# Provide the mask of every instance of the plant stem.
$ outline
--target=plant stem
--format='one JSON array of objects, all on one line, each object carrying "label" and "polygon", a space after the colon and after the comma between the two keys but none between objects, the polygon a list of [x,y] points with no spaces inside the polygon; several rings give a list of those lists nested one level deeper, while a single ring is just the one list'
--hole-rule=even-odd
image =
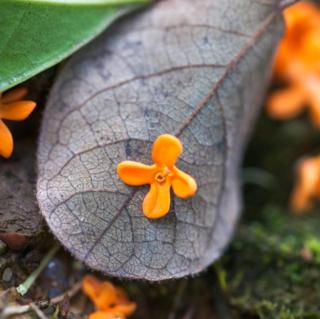
[{"label": "plant stem", "polygon": [[42,260],[40,264],[23,283],[19,285],[16,289],[18,293],[22,296],[26,294],[37,278],[46,266],[52,257],[56,254],[60,247],[58,245],[54,245],[50,250],[45,256]]}]

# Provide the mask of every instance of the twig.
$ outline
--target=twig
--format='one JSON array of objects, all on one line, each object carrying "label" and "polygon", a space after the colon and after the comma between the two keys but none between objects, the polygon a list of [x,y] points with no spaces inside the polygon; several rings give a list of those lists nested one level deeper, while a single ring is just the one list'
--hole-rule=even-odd
[{"label": "twig", "polygon": [[[76,282],[71,289],[56,297],[49,300],[41,301],[35,303],[31,303],[26,305],[17,305],[7,306],[0,314],[0,318],[7,318],[13,315],[17,315],[22,314],[28,312],[32,310],[42,319],[49,319],[42,313],[43,312],[39,309],[47,306],[50,304],[54,305],[59,303],[65,299],[67,296],[67,298],[71,298],[75,295],[77,294],[81,287],[81,282]],[[43,316],[39,315],[40,311]]]},{"label": "twig", "polygon": [[48,318],[34,303],[30,303],[30,307],[37,315],[40,319],[48,319]]},{"label": "twig", "polygon": [[48,319],[48,317],[33,303],[31,303],[27,305],[13,305],[5,308],[1,313],[1,318],[3,319],[8,318],[14,315],[19,315],[32,311],[34,311],[37,316],[41,319]]},{"label": "twig", "polygon": [[30,305],[21,305],[23,306],[17,305],[13,305],[11,306],[7,306],[0,314],[1,318],[7,318],[13,315],[17,315],[25,313],[29,311],[30,311]]},{"label": "twig", "polygon": [[58,296],[53,298],[48,301],[47,300],[43,301],[40,301],[36,303],[40,308],[48,306],[50,304],[57,304],[61,302],[67,297],[67,298],[71,298],[75,295],[77,294],[81,287],[81,282],[76,282],[78,283],[74,284],[72,288],[64,293]]},{"label": "twig", "polygon": [[22,296],[26,294],[37,278],[41,273],[53,256],[56,254],[60,247],[58,245],[54,245],[56,246],[52,247],[42,260],[40,264],[34,272],[32,272],[30,276],[21,284],[16,288],[17,292]]}]

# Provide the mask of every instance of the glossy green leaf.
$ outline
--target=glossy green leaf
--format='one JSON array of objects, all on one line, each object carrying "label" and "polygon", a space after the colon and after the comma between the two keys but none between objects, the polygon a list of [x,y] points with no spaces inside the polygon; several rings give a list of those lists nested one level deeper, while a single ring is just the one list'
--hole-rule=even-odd
[{"label": "glossy green leaf", "polygon": [[116,18],[122,14],[135,8],[139,5],[148,3],[152,0],[94,0],[90,1],[78,0],[0,0],[0,92],[18,84],[61,61],[100,33]]}]

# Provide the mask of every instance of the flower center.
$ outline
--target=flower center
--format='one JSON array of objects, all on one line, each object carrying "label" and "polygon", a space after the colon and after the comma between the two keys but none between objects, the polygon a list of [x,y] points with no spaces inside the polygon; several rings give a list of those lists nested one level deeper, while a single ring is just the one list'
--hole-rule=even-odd
[{"label": "flower center", "polygon": [[163,184],[166,180],[166,176],[163,172],[159,172],[155,175],[155,179],[159,184]]},{"label": "flower center", "polygon": [[156,173],[154,179],[155,177],[156,183],[157,181],[160,185],[161,184],[165,183],[167,178],[170,173],[170,170],[168,168],[164,168],[163,170]]}]

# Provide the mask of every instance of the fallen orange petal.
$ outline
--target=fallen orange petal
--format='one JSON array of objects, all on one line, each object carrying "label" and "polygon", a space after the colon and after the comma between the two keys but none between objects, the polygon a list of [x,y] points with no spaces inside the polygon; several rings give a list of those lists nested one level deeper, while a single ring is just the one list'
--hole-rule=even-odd
[{"label": "fallen orange petal", "polygon": [[135,312],[136,308],[136,304],[131,302],[125,302],[127,303],[122,303],[118,304],[113,308],[109,310],[110,312],[116,314],[114,315],[121,314],[125,316],[129,316],[133,314]]},{"label": "fallen orange petal", "polygon": [[16,101],[18,102],[13,102],[9,104],[5,104],[1,105],[0,110],[0,118],[7,120],[18,121],[24,120],[25,119],[29,116],[36,106],[36,103],[35,103],[31,101]]},{"label": "fallen orange petal", "polygon": [[183,147],[179,139],[172,135],[167,134],[163,134],[158,137],[155,141],[153,145],[152,152],[152,158],[154,162],[160,166],[167,165],[169,168],[173,166],[183,151]]},{"label": "fallen orange petal", "polygon": [[304,108],[306,101],[306,94],[302,89],[298,87],[293,86],[285,89],[279,90],[272,93],[269,97],[267,101],[267,111],[270,117],[277,119],[289,119],[294,117],[300,113]]},{"label": "fallen orange petal", "polygon": [[178,197],[183,198],[187,198],[193,195],[194,195],[197,190],[197,185],[195,180],[189,175],[178,169],[176,169],[174,175],[172,179],[172,187],[174,192]]},{"label": "fallen orange petal", "polygon": [[21,88],[16,88],[4,93],[1,100],[3,104],[4,103],[7,104],[13,102],[19,101],[20,100],[26,96],[28,92],[27,88],[23,87],[19,87]]},{"label": "fallen orange petal", "polygon": [[309,102],[310,106],[310,116],[311,120],[315,127],[316,127],[320,128],[320,76],[319,78],[311,77],[311,78],[305,80],[305,85],[308,91]]},{"label": "fallen orange petal", "polygon": [[13,149],[13,139],[11,134],[9,130],[2,120],[0,118],[0,155],[6,158],[8,158],[11,156]]},{"label": "fallen orange petal", "polygon": [[136,186],[143,185],[151,183],[154,175],[155,175],[156,171],[156,166],[154,165],[146,165],[141,163],[130,161],[124,161],[119,164],[117,168],[117,172],[122,181],[129,185]]},{"label": "fallen orange petal", "polygon": [[88,319],[126,319],[126,316],[121,314],[114,314],[109,312],[101,311],[98,311],[94,312],[88,316]]},{"label": "fallen orange petal", "polygon": [[11,134],[8,128],[2,120],[9,120],[20,121],[26,119],[34,109],[36,107],[36,103],[29,101],[19,101],[26,95],[27,91],[25,88],[19,88],[10,91],[2,96],[0,95],[0,155],[6,158],[10,157],[13,151],[13,139]]},{"label": "fallen orange petal", "polygon": [[105,310],[109,309],[110,305],[117,303],[117,297],[116,290],[112,284],[108,282],[104,282],[102,283],[93,276],[85,276],[82,282],[82,287],[85,294],[92,300],[98,310]]},{"label": "fallen orange petal", "polygon": [[145,198],[143,202],[143,211],[145,216],[149,218],[154,219],[160,218],[166,215],[170,208],[170,190],[171,184],[169,179],[167,179],[162,183],[152,183],[150,189]]},{"label": "fallen orange petal", "polygon": [[313,200],[317,197],[319,197],[320,175],[320,157],[314,157],[305,159],[300,162],[297,169],[297,180],[293,191],[291,197],[291,207],[294,212],[299,214],[311,208]]},{"label": "fallen orange petal", "polygon": [[310,116],[312,121],[315,126],[320,127],[320,117],[318,109],[319,102],[320,80],[320,9],[318,5],[305,1],[291,6],[284,11],[285,21],[287,26],[285,35],[280,44],[277,51],[274,66],[274,75],[288,85],[287,88],[271,93],[267,103],[267,112],[272,118],[279,119],[288,119],[297,115],[306,107],[310,108]]},{"label": "fallen orange petal", "polygon": [[92,301],[94,303],[97,310],[88,317],[91,319],[111,319],[122,318],[124,319],[128,316],[132,315],[136,309],[136,305],[134,302],[130,302],[125,293],[122,289],[116,287],[111,283],[107,281],[100,282],[96,277],[90,276],[84,276],[82,283],[82,287],[83,291]]}]

